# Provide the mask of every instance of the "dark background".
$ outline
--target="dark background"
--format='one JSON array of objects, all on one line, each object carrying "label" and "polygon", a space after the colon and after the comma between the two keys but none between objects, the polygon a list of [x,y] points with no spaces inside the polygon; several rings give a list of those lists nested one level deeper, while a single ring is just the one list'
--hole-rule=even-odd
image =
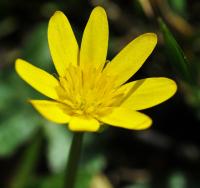
[{"label": "dark background", "polygon": [[[57,188],[62,187],[63,175],[72,134],[63,126],[57,126],[45,120],[37,114],[27,102],[27,99],[34,98],[39,99],[40,95],[21,80],[16,74],[14,68],[14,60],[20,56],[35,65],[51,72],[55,72],[49,53],[47,39],[47,30],[48,20],[56,10],[62,10],[68,17],[80,44],[83,31],[93,7],[100,5],[105,8],[109,19],[110,34],[108,60],[112,58],[126,44],[139,35],[146,32],[155,32],[159,37],[158,45],[150,57],[139,71],[134,76],[132,80],[148,77],[165,76],[173,79],[177,82],[178,90],[174,97],[160,105],[143,111],[153,118],[153,125],[149,130],[141,131],[131,131],[110,127],[101,133],[89,133],[85,135],[83,154],[77,182],[77,188],[186,188],[200,188],[200,99],[199,82],[200,44],[200,2],[196,0],[120,0],[116,1],[100,0],[73,0],[59,1],[37,0],[33,1],[17,0],[0,0],[0,187],[7,188]],[[181,77],[173,64],[173,58],[166,53],[164,40],[157,21],[157,17],[162,17],[185,53],[191,66],[197,82],[196,91],[198,97],[195,98],[190,86]]]}]

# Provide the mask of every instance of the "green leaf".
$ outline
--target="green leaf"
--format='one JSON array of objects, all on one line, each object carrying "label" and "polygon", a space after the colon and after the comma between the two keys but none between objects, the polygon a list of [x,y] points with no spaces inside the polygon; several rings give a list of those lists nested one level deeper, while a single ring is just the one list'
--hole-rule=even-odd
[{"label": "green leaf", "polygon": [[55,175],[46,177],[33,178],[31,182],[30,180],[29,186],[28,184],[27,188],[37,188],[35,187],[40,188],[63,188],[63,175],[61,174],[57,174],[59,175]]},{"label": "green leaf", "polygon": [[40,134],[37,134],[32,142],[32,143],[27,146],[27,148],[24,153],[20,164],[19,165],[16,169],[15,171],[15,175],[12,180],[10,185],[9,188],[25,188],[33,174],[34,171],[37,165],[37,162],[40,155],[40,149],[42,141],[41,136]]},{"label": "green leaf", "polygon": [[11,88],[9,84],[5,84],[4,82],[2,83],[0,82],[1,87],[0,90],[0,100],[1,98],[0,103],[0,113],[2,110],[2,112],[7,108],[8,104],[9,102],[10,104],[11,99],[15,96],[15,92],[14,92],[13,88]]},{"label": "green leaf", "polygon": [[33,116],[29,115],[31,114],[21,112],[20,114],[13,115],[11,118],[4,122],[2,122],[2,124],[0,127],[0,156],[6,157],[14,153],[16,149],[26,141],[32,138],[33,134],[36,132],[39,127],[37,125],[37,119]]},{"label": "green leaf", "polygon": [[93,177],[102,171],[106,164],[106,161],[104,157],[100,155],[96,155],[93,159],[88,160],[83,166],[83,163],[80,169],[79,167],[79,171],[78,174],[75,188],[88,188],[90,184]]},{"label": "green leaf", "polygon": [[185,188],[187,187],[187,183],[185,177],[182,173],[176,172],[172,174],[169,178],[169,188]]},{"label": "green leaf", "polygon": [[49,166],[52,172],[56,173],[60,173],[64,171],[65,169],[68,157],[70,145],[71,145],[71,141],[72,137],[70,132],[67,130],[66,126],[58,125],[56,125],[52,123],[46,121],[45,125],[44,126],[45,134],[47,138],[48,141],[47,156]]},{"label": "green leaf", "polygon": [[30,62],[36,66],[38,66],[43,69],[48,69],[52,68],[52,63],[50,63],[51,59],[48,46],[47,35],[47,24],[44,23],[40,24],[30,33],[30,34],[25,41],[25,44],[23,48],[24,50],[21,57]]},{"label": "green leaf", "polygon": [[169,61],[183,80],[192,85],[194,84],[194,80],[191,72],[191,68],[188,62],[184,53],[179,45],[170,31],[166,25],[160,17],[159,20],[159,25],[163,35],[166,49],[166,52],[169,58]]},{"label": "green leaf", "polygon": [[149,183],[134,183],[136,184],[125,187],[126,188],[150,188],[151,187]]},{"label": "green leaf", "polygon": [[183,16],[187,15],[186,14],[187,2],[186,0],[169,0],[169,2],[173,10],[179,14]]}]

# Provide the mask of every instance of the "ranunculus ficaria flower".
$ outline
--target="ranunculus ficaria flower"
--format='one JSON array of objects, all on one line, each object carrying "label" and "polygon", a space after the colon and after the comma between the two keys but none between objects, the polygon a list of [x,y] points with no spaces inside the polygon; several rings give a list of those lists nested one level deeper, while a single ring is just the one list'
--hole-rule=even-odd
[{"label": "ranunculus ficaria flower", "polygon": [[16,70],[20,77],[35,89],[49,98],[48,100],[30,100],[31,103],[40,114],[47,119],[54,122],[64,124],[68,124],[70,130],[75,131],[98,131],[101,125],[105,124],[128,129],[140,130],[148,128],[153,123],[149,116],[137,111],[154,106],[168,99],[175,93],[177,88],[174,81],[165,77],[148,78],[127,83],[126,82],[142,65],[152,52],[157,42],[157,36],[153,33],[147,33],[140,36],[133,40],[123,49],[109,62],[106,60],[108,45],[108,23],[106,14],[103,8],[95,7],[91,14],[83,34],[80,50],[67,17],[61,11],[57,11],[50,19],[48,27],[48,38],[49,46],[54,65],[58,73],[58,78],[36,67],[21,59],[16,59]]}]

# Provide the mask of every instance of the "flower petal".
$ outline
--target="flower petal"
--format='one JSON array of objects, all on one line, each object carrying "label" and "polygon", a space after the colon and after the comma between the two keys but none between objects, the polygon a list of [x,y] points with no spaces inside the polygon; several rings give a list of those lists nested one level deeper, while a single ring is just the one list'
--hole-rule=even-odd
[{"label": "flower petal", "polygon": [[102,69],[106,61],[107,52],[108,44],[108,25],[107,16],[105,10],[101,7],[96,7],[92,12],[89,19],[85,29],[84,32],[81,45],[80,56],[80,65],[84,67],[88,65],[92,65],[96,68],[98,68]]},{"label": "flower petal", "polygon": [[148,128],[152,124],[152,120],[146,115],[139,112],[135,111],[125,108],[120,107],[116,107],[111,109],[111,113],[108,114],[104,116],[97,118],[100,120],[105,123],[110,125],[127,129],[138,130],[142,130]]},{"label": "flower petal", "polygon": [[138,37],[128,44],[125,48],[121,50],[117,56],[115,56],[113,60],[109,63],[107,65],[104,70],[107,74],[111,75],[116,77],[116,81],[115,83],[117,86],[122,84],[128,80],[133,74],[137,72],[137,71],[142,65],[146,60],[148,57],[152,52],[157,42],[157,38],[156,34],[152,33],[147,33]]},{"label": "flower petal", "polygon": [[60,86],[60,85],[57,79],[53,76],[43,70],[36,67],[25,61],[21,59],[17,59],[15,65],[16,72],[18,73],[20,77],[35,89],[41,93],[55,100],[59,98],[57,91],[57,90]]},{"label": "flower petal", "polygon": [[78,53],[79,51],[77,42],[72,29],[68,20],[66,16],[60,11],[56,11],[54,15],[51,18],[49,22],[48,31],[48,38],[49,46],[52,58],[57,71],[60,76],[64,76],[66,70],[69,65],[72,65],[76,66],[77,64]]},{"label": "flower petal", "polygon": [[65,106],[62,104],[54,101],[42,100],[30,100],[30,102],[34,107],[42,116],[48,120],[53,122],[62,124],[63,123],[68,123],[70,120],[71,116],[68,115],[65,110]]},{"label": "flower petal", "polygon": [[100,127],[100,123],[95,119],[90,117],[78,116],[73,116],[70,121],[69,124],[69,129],[72,131],[85,131],[94,132],[98,131],[98,130]]},{"label": "flower petal", "polygon": [[124,101],[121,106],[135,110],[140,110],[144,109],[160,104],[174,95],[177,89],[176,83],[172,80],[167,78],[161,77],[159,78],[148,78],[131,82],[126,84],[120,88],[120,89],[124,90],[127,95],[126,99]]}]

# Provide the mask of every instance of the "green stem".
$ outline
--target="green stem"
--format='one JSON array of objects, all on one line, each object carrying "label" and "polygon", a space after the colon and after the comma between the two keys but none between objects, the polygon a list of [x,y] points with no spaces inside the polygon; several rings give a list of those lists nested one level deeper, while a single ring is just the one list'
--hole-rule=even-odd
[{"label": "green stem", "polygon": [[75,132],[72,139],[72,142],[69,154],[68,162],[66,170],[65,183],[65,188],[74,188],[75,184],[75,182],[78,166],[79,161],[81,152],[81,149],[83,137],[83,132]]}]

